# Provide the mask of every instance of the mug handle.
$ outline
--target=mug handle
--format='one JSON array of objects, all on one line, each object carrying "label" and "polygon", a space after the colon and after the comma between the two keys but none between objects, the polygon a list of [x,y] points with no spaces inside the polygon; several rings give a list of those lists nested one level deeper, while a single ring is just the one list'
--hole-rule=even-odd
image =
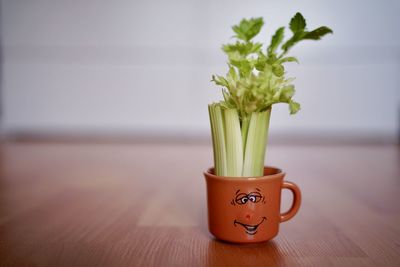
[{"label": "mug handle", "polygon": [[290,209],[282,214],[280,216],[280,222],[284,222],[289,220],[296,215],[300,207],[301,201],[301,192],[299,188],[296,184],[287,181],[283,181],[282,185],[282,189],[289,189],[293,194],[293,202]]}]

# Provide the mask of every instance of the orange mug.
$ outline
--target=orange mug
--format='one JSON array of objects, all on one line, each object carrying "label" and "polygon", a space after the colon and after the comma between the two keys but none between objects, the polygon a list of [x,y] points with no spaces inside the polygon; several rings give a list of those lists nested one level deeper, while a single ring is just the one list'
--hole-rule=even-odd
[{"label": "orange mug", "polygon": [[[301,202],[301,193],[299,188],[293,183],[287,181],[283,181],[285,174],[282,170],[272,167],[264,167],[264,176],[260,177],[229,177],[215,176],[213,168],[208,169],[204,174],[206,179],[207,189],[208,218],[209,230],[215,237],[221,240],[238,243],[248,243],[261,242],[269,240],[276,236],[279,230],[279,224],[292,218],[298,212]],[[282,188],[291,190],[294,196],[291,208],[286,212],[281,214],[280,209]]]}]

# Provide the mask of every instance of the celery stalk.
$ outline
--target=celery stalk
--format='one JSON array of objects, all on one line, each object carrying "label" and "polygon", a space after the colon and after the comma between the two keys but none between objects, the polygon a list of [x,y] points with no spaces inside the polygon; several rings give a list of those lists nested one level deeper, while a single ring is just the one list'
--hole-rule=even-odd
[{"label": "celery stalk", "polygon": [[239,177],[242,175],[243,161],[243,148],[240,121],[238,113],[236,109],[226,109],[222,112],[224,113],[225,131],[226,152],[227,170],[227,176]]},{"label": "celery stalk", "polygon": [[246,177],[250,177],[262,176],[264,171],[265,154],[268,135],[268,131],[271,111],[271,108],[266,111],[260,112],[253,112],[251,115],[248,133],[247,138],[246,147],[244,155],[244,162],[243,167],[242,176]]},{"label": "celery stalk", "polygon": [[215,174],[219,176],[226,176],[227,174],[226,154],[224,126],[223,116],[221,108],[218,104],[210,104],[208,107],[210,119],[213,146],[214,158],[214,162]]},{"label": "celery stalk", "polygon": [[210,105],[209,109],[213,142],[215,170],[217,175],[224,176],[237,176],[252,177],[263,176],[266,149],[271,111],[272,106],[278,103],[288,103],[290,114],[296,114],[300,109],[300,104],[294,101],[295,87],[292,82],[293,78],[286,77],[284,64],[299,61],[294,57],[286,55],[295,44],[305,40],[320,40],[323,36],[334,33],[329,27],[322,26],[309,31],[306,26],[306,20],[298,11],[289,22],[289,26],[292,36],[285,40],[285,27],[281,27],[275,31],[268,46],[264,48],[262,43],[254,42],[253,38],[259,34],[264,24],[263,17],[244,19],[232,27],[236,41],[221,46],[228,58],[227,62],[229,70],[225,76],[217,75],[212,75],[212,81],[218,86],[222,86],[223,100],[219,103]]},{"label": "celery stalk", "polygon": [[221,176],[242,177],[255,177],[263,175],[265,156],[265,151],[267,142],[269,122],[271,110],[260,112],[254,112],[240,123],[240,118],[236,109],[224,109],[218,104],[210,104],[209,111],[213,144],[214,158],[215,174]]},{"label": "celery stalk", "polygon": [[242,117],[241,131],[242,135],[243,151],[245,151],[246,144],[247,140],[248,131],[249,127],[250,119],[248,116],[243,116],[245,117]]}]

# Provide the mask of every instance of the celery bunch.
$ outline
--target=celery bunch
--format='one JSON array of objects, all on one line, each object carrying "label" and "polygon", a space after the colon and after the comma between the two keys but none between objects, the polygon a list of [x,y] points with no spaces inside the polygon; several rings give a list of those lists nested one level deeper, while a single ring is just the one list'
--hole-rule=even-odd
[{"label": "celery bunch", "polygon": [[309,32],[306,27],[306,21],[300,13],[296,13],[289,24],[292,35],[288,40],[284,42],[284,35],[285,27],[279,28],[272,37],[269,45],[264,51],[262,43],[251,41],[260,31],[264,23],[262,18],[243,19],[239,24],[232,27],[235,34],[236,42],[222,46],[222,50],[227,54],[229,71],[225,76],[212,75],[212,81],[217,85],[222,86],[223,101],[209,105],[209,111],[213,141],[215,173],[220,176],[248,177],[263,176],[265,155],[272,104],[287,103],[291,114],[297,113],[300,109],[300,104],[293,100],[295,89],[292,78],[286,78],[284,64],[288,62],[298,62],[297,58],[287,56],[288,51],[297,43],[303,40],[318,40],[323,36],[333,31],[324,25]]}]

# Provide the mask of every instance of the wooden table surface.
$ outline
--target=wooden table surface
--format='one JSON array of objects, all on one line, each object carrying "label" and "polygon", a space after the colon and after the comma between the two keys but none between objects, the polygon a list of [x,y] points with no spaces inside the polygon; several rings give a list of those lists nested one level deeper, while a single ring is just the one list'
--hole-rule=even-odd
[{"label": "wooden table surface", "polygon": [[[287,173],[286,179],[296,183],[302,188],[303,202],[300,211],[292,220],[281,224],[280,233],[273,241],[255,245],[234,245],[215,240],[207,230],[205,182],[202,173],[212,162],[210,145],[203,144],[96,144],[74,143],[26,143],[5,143],[0,145],[0,266],[228,266],[400,266],[400,183],[399,150],[397,146],[270,146],[267,153],[267,163],[284,168]],[[282,210],[287,209],[292,197],[286,191],[283,196]]]}]

